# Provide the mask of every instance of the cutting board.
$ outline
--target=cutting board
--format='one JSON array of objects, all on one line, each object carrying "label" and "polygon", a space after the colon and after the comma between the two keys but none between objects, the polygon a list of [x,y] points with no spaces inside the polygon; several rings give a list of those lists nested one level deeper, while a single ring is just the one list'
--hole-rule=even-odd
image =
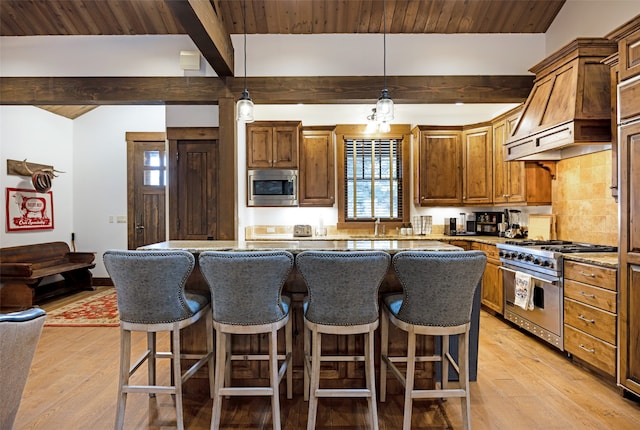
[{"label": "cutting board", "polygon": [[528,239],[535,240],[551,240],[556,239],[556,234],[555,215],[529,214],[528,235]]}]

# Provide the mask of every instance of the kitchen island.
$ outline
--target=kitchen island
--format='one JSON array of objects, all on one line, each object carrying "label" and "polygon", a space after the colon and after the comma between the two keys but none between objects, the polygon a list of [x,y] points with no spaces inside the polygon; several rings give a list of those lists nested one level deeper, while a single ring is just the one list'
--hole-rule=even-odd
[{"label": "kitchen island", "polygon": [[[187,283],[187,288],[193,290],[208,291],[208,287],[199,269],[197,258],[199,253],[207,251],[248,251],[285,250],[295,254],[307,250],[348,251],[380,250],[393,254],[402,251],[463,251],[460,247],[432,240],[405,240],[401,239],[369,240],[364,239],[346,240],[306,240],[265,241],[169,241],[143,246],[139,250],[185,250],[196,255],[196,266]],[[284,286],[284,293],[292,298],[291,314],[294,334],[293,347],[294,392],[302,394],[303,360],[303,299],[307,291],[304,281],[294,267]],[[364,367],[362,362],[328,363],[323,369],[323,380],[334,387],[353,387],[362,386],[364,379]],[[260,379],[268,386],[267,366],[263,363],[249,362],[235,362],[232,376],[240,385],[244,379],[248,385],[255,385],[255,380]],[[478,337],[480,306],[480,287],[475,296],[470,339],[470,380],[476,380]],[[338,337],[325,335],[323,339],[323,350],[341,353],[361,350],[364,340],[359,336]],[[183,352],[204,352],[204,321],[184,329],[181,337]],[[233,346],[234,354],[266,352],[268,344],[265,336],[234,336]],[[420,363],[416,371],[416,388],[434,386],[436,368],[432,363]],[[391,325],[390,330],[390,354],[400,354],[406,347],[406,334]],[[196,391],[198,395],[208,395],[207,374],[203,369],[185,388],[188,393]],[[391,266],[380,288],[380,294],[403,290]],[[430,353],[439,347],[433,338],[422,337],[419,341],[419,353]],[[392,375],[388,380],[388,391],[392,393],[403,393],[402,387]],[[376,357],[376,369],[379,369],[380,336],[377,330],[375,339]],[[284,349],[284,337],[279,336],[279,347]],[[451,340],[451,345],[457,348],[457,341]]]}]

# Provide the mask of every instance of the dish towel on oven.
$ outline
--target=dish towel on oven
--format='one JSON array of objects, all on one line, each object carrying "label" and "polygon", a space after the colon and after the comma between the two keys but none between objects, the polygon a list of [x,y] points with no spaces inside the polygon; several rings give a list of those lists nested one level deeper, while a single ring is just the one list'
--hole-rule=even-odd
[{"label": "dish towel on oven", "polygon": [[514,304],[526,310],[534,310],[533,297],[533,290],[534,286],[531,279],[531,276],[523,272],[517,271],[515,275],[515,297]]}]

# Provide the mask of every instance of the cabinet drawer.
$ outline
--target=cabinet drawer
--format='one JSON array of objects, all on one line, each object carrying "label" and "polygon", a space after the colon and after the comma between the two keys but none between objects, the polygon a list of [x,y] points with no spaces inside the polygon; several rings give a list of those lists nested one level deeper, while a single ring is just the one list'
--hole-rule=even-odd
[{"label": "cabinet drawer", "polygon": [[616,292],[600,288],[579,282],[567,279],[564,283],[564,295],[569,298],[607,311],[615,314],[617,309],[616,305],[617,301],[617,294]]},{"label": "cabinet drawer", "polygon": [[472,249],[475,249],[483,251],[487,256],[487,258],[493,259],[495,260],[499,260],[499,252],[496,246],[494,245],[490,245],[476,242],[472,242]]},{"label": "cabinet drawer", "polygon": [[616,375],[616,347],[586,334],[570,326],[565,324],[564,329],[564,347],[566,351],[611,375]]},{"label": "cabinet drawer", "polygon": [[564,323],[605,341],[611,344],[616,344],[616,315],[598,309],[575,301],[570,299],[564,299]]},{"label": "cabinet drawer", "polygon": [[615,291],[617,290],[616,283],[616,270],[614,269],[586,264],[570,261],[564,261],[564,278],[574,280],[588,284],[595,285],[602,288]]}]

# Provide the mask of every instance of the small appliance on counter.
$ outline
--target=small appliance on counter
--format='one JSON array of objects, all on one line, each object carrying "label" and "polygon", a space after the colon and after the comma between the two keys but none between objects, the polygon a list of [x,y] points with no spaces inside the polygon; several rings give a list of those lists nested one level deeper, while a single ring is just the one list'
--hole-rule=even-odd
[{"label": "small appliance on counter", "polygon": [[445,218],[444,221],[444,234],[447,235],[457,235],[457,219],[455,218]]},{"label": "small appliance on counter", "polygon": [[475,216],[476,230],[476,234],[480,235],[484,235],[499,236],[502,228],[507,226],[501,225],[504,221],[504,212],[474,212]]},{"label": "small appliance on counter", "polygon": [[313,233],[313,228],[309,225],[294,225],[293,233],[293,237],[311,237]]}]

